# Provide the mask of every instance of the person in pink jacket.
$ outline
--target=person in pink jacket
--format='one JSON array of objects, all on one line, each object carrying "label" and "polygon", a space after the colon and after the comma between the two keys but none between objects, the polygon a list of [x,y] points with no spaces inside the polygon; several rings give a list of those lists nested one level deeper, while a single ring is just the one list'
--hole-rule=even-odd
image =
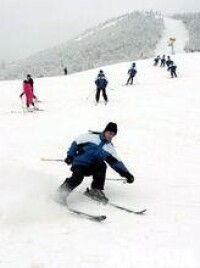
[{"label": "person in pink jacket", "polygon": [[[36,96],[35,94],[34,96],[34,82],[30,74],[27,74],[27,82],[31,85],[33,93],[33,99],[38,102],[39,102]],[[23,95],[26,93],[22,92],[19,96],[22,100]]]},{"label": "person in pink jacket", "polygon": [[34,108],[33,96],[33,92],[32,87],[28,81],[26,80],[24,80],[23,83],[23,92],[25,95],[26,98],[26,102],[27,110],[31,104]]}]

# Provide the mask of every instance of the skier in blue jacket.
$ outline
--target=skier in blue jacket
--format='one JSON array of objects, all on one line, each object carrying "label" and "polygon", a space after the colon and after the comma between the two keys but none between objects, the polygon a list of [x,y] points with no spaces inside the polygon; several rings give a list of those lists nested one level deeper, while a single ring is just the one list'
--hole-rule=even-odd
[{"label": "skier in blue jacket", "polygon": [[95,94],[96,104],[100,103],[99,102],[100,96],[101,91],[103,96],[105,103],[106,105],[108,101],[108,98],[106,92],[106,88],[108,84],[108,80],[107,80],[103,71],[104,70],[100,70],[98,75],[95,81],[96,87],[96,96]]},{"label": "skier in blue jacket", "polygon": [[171,62],[171,63],[167,70],[170,72],[171,76],[171,78],[177,77],[177,75],[176,71],[177,67],[175,63],[172,61]]},{"label": "skier in blue jacket", "polygon": [[113,169],[123,177],[127,178],[127,183],[133,183],[134,177],[128,170],[123,163],[118,157],[114,147],[111,141],[117,133],[117,124],[112,122],[108,123],[103,132],[90,132],[82,135],[76,138],[72,143],[67,153],[65,161],[68,165],[72,165],[71,169],[72,171],[72,175],[69,179],[68,177],[59,188],[57,192],[57,198],[60,203],[66,203],[66,199],[73,189],[77,187],[83,180],[85,176],[92,176],[93,178],[91,185],[91,189],[87,189],[85,193],[88,196],[103,203],[107,203],[108,199],[105,195],[103,191],[106,177],[106,171],[107,167],[106,162]]},{"label": "skier in blue jacket", "polygon": [[128,71],[129,77],[126,83],[126,85],[131,84],[129,85],[133,85],[133,79],[137,73],[136,64],[134,61],[132,64],[132,66]]}]

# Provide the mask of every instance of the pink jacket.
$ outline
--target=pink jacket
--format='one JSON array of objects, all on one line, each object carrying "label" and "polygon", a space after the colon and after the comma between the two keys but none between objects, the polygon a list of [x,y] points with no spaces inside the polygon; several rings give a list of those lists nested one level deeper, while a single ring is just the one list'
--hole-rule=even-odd
[{"label": "pink jacket", "polygon": [[24,92],[26,97],[26,101],[27,105],[29,105],[33,103],[33,92],[32,87],[29,83],[25,83],[24,81],[23,86],[23,92]]}]

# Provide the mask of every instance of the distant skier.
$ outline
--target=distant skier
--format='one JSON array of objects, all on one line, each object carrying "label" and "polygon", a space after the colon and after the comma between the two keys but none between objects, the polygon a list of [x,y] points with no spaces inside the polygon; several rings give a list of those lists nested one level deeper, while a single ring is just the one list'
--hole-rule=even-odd
[{"label": "distant skier", "polygon": [[68,71],[66,67],[64,69],[64,74],[67,75],[68,73]]},{"label": "distant skier", "polygon": [[173,61],[172,61],[170,56],[167,56],[166,64],[167,68],[171,65]]},{"label": "distant skier", "polygon": [[107,203],[109,200],[105,195],[103,191],[106,177],[106,171],[107,167],[106,163],[110,165],[114,170],[127,180],[127,183],[134,183],[134,177],[128,170],[123,163],[117,156],[115,149],[112,143],[112,139],[116,136],[117,132],[117,124],[110,121],[102,132],[93,132],[91,131],[76,138],[72,143],[67,153],[66,159],[64,160],[67,165],[72,165],[72,175],[69,179],[68,177],[59,188],[57,192],[55,197],[58,202],[62,204],[66,204],[66,199],[71,192],[79,185],[81,184],[85,176],[92,176],[93,178],[91,185],[91,189],[86,189],[85,195],[103,203]]},{"label": "distant skier", "polygon": [[167,70],[170,71],[171,77],[172,78],[177,77],[177,75],[176,71],[177,67],[173,61],[172,62],[170,66],[169,66]]},{"label": "distant skier", "polygon": [[132,66],[128,71],[129,77],[126,83],[126,85],[131,84],[129,85],[133,85],[133,79],[137,73],[136,64],[134,61],[132,64]]},{"label": "distant skier", "polygon": [[161,62],[160,67],[165,67],[166,61],[165,55],[163,55],[161,59]]},{"label": "distant skier", "polygon": [[154,58],[154,66],[157,66],[160,60],[160,55],[156,56],[156,58]]},{"label": "distant skier", "polygon": [[105,103],[106,105],[108,101],[108,98],[106,92],[106,88],[108,84],[108,80],[107,80],[103,71],[104,70],[100,70],[98,75],[95,81],[96,87],[96,93],[95,97],[96,103],[97,104],[99,103],[100,95],[101,91],[103,96]]},{"label": "distant skier", "polygon": [[[35,94],[34,96],[34,82],[30,74],[27,74],[27,80],[26,80],[31,86],[33,94],[33,98],[35,101],[39,101],[38,100],[36,96]],[[24,94],[24,93],[23,91],[20,95],[20,98],[22,98]]]}]

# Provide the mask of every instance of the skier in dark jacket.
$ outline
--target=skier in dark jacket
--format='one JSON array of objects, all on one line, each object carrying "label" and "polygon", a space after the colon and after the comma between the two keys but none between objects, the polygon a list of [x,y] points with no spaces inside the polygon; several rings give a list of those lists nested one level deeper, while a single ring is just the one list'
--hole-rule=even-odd
[{"label": "skier in dark jacket", "polygon": [[166,64],[167,68],[174,62],[172,61],[170,56],[167,56]]},{"label": "skier in dark jacket", "polygon": [[106,170],[107,166],[106,163],[110,165],[112,169],[113,169],[123,177],[127,178],[127,183],[133,183],[134,179],[133,175],[130,173],[123,163],[118,157],[115,150],[114,146],[111,142],[113,137],[117,135],[117,124],[112,122],[108,123],[103,132],[90,132],[82,135],[76,138],[72,143],[67,153],[65,161],[68,165],[72,165],[72,175],[69,179],[68,177],[59,188],[57,192],[56,198],[59,203],[64,204],[66,203],[66,199],[73,189],[77,187],[83,180],[85,176],[92,176],[93,180],[91,184],[91,189],[87,189],[85,193],[88,196],[103,203],[107,203],[108,199],[105,195],[103,191],[106,177]]},{"label": "skier in dark jacket", "polygon": [[171,77],[172,78],[177,77],[177,75],[176,71],[177,67],[173,61],[172,62],[170,66],[169,66],[167,70],[170,71]]},{"label": "skier in dark jacket", "polygon": [[132,66],[128,71],[129,77],[126,83],[126,85],[131,84],[132,86],[133,82],[133,79],[135,76],[137,72],[136,65],[134,61],[132,65]]},{"label": "skier in dark jacket", "polygon": [[95,97],[96,103],[97,104],[99,103],[100,95],[101,91],[103,96],[105,103],[106,105],[108,101],[108,98],[106,92],[106,88],[108,84],[108,80],[107,80],[103,71],[104,70],[100,70],[100,71],[95,81],[96,87],[96,93]]},{"label": "skier in dark jacket", "polygon": [[67,67],[65,67],[64,70],[64,74],[67,75],[68,73]]},{"label": "skier in dark jacket", "polygon": [[160,55],[159,55],[155,58],[154,59],[154,66],[157,66],[160,60]]},{"label": "skier in dark jacket", "polygon": [[160,67],[165,67],[166,61],[165,55],[163,55],[161,59],[161,62]]}]

